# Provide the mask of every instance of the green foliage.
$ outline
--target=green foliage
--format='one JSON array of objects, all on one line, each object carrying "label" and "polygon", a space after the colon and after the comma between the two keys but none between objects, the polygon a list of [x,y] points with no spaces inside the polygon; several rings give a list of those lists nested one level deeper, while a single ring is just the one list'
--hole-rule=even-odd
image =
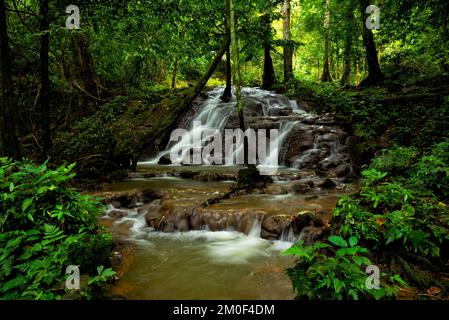
[{"label": "green foliage", "polygon": [[340,199],[337,207],[334,211],[334,215],[341,224],[341,231],[343,235],[353,235],[369,243],[378,250],[392,250],[396,248],[401,248],[407,252],[416,253],[423,256],[438,257],[442,247],[449,239],[449,210],[443,201],[447,200],[449,168],[448,143],[444,142],[435,146],[431,153],[418,157],[415,149],[399,147],[384,152],[382,156],[374,160],[371,166],[362,173],[364,178],[359,192]]},{"label": "green foliage", "polygon": [[[107,263],[112,247],[110,234],[101,232],[97,224],[97,217],[102,209],[101,205],[87,196],[69,189],[68,182],[75,176],[71,171],[75,165],[57,167],[53,170],[47,168],[47,163],[37,166],[26,160],[22,162],[13,162],[5,158],[0,158],[0,298],[5,299],[61,299],[64,292],[65,268],[70,265],[79,265],[81,271],[89,271],[99,261]],[[92,260],[92,252],[98,255]],[[79,254],[87,254],[83,258]]]},{"label": "green foliage", "polygon": [[[285,251],[285,254],[299,258],[294,268],[288,268],[287,272],[292,282],[293,287],[298,299],[336,299],[340,300],[379,299],[392,298],[397,291],[395,287],[385,284],[381,287],[377,289],[368,289],[367,282],[368,276],[363,269],[372,264],[368,257],[369,251],[365,248],[358,245],[358,240],[355,236],[350,237],[348,241],[341,237],[333,235],[327,239],[330,244],[326,243],[318,242],[310,246],[305,246],[302,241]],[[392,279],[401,280],[399,276],[396,276]]]}]

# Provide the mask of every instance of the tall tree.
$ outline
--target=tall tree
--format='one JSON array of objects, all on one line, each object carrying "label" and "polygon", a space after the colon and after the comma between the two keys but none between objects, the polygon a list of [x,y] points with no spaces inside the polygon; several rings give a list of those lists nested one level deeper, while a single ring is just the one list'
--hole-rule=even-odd
[{"label": "tall tree", "polygon": [[[240,54],[239,45],[237,36],[236,25],[235,9],[233,4],[233,0],[228,0],[228,7],[230,10],[230,19],[231,41],[231,53],[232,55],[234,84],[236,89],[236,97],[237,101],[236,106],[238,114],[239,122],[239,126],[242,131],[246,130],[245,126],[243,109],[243,105],[241,87],[240,60],[239,56]],[[244,161],[246,165],[248,162],[248,140],[245,134],[244,141]]]},{"label": "tall tree", "polygon": [[324,0],[324,21],[323,25],[324,29],[324,46],[323,67],[323,71],[321,79],[322,82],[327,82],[332,81],[331,74],[330,76],[329,59],[329,38],[330,16],[330,0]]},{"label": "tall tree", "polygon": [[261,22],[265,30],[263,42],[264,50],[264,62],[263,77],[263,81],[262,88],[265,90],[271,90],[272,87],[275,81],[275,74],[272,57],[271,56],[271,47],[272,49],[271,40],[271,20],[269,12],[261,17]]},{"label": "tall tree", "polygon": [[373,32],[365,26],[366,16],[366,9],[370,4],[369,0],[359,0],[359,7],[362,19],[362,30],[363,42],[365,47],[366,53],[366,59],[368,66],[368,76],[360,84],[361,87],[375,85],[380,84],[384,80],[384,76],[381,70],[378,58],[376,47],[374,40]]},{"label": "tall tree", "polygon": [[240,59],[239,57],[240,53],[238,43],[236,28],[235,8],[234,7],[233,0],[227,0],[230,13],[230,19],[231,41],[231,49],[233,69],[233,75],[234,83],[236,90],[236,94],[237,102],[236,107],[238,112],[240,128],[245,131],[245,129],[243,114],[243,107],[241,87]]},{"label": "tall tree", "polygon": [[42,144],[44,156],[47,156],[51,150],[52,146],[50,127],[50,90],[49,67],[49,45],[50,39],[49,28],[50,24],[49,11],[49,0],[40,0],[40,8],[39,12],[40,24],[40,66],[41,88],[39,118],[42,132],[41,133]]},{"label": "tall tree", "polygon": [[343,55],[343,67],[341,81],[341,85],[347,85],[350,83],[351,69],[351,56],[353,44],[353,31],[355,26],[354,19],[354,10],[353,3],[347,3],[344,9],[343,16],[345,19],[345,27],[343,31],[344,42]]},{"label": "tall tree", "polygon": [[284,0],[283,9],[283,35],[284,45],[283,49],[284,57],[284,82],[287,82],[293,79],[293,51],[291,43],[291,0]]},{"label": "tall tree", "polygon": [[9,49],[6,9],[4,0],[0,0],[0,67],[1,79],[0,102],[0,150],[1,154],[15,159],[19,159],[21,155],[19,143],[16,134],[16,114],[11,101],[12,89],[11,64]]},{"label": "tall tree", "polygon": [[[226,85],[225,89],[221,98],[223,102],[229,102],[232,98],[232,73],[231,58],[232,60],[230,46],[229,44],[226,50]],[[225,19],[226,37],[227,40],[230,44],[231,34],[231,29],[230,18],[231,20],[230,5],[231,5],[229,1],[227,1],[226,15]]]},{"label": "tall tree", "polygon": [[343,85],[347,85],[350,83],[351,67],[351,55],[352,43],[352,39],[351,35],[346,35],[345,40],[344,48],[343,67],[341,82]]}]

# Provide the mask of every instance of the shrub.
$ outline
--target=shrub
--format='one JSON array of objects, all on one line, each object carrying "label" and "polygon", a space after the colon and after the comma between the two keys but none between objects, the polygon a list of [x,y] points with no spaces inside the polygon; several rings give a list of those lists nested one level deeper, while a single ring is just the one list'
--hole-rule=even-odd
[{"label": "shrub", "polygon": [[[60,167],[54,170],[47,169],[47,163],[37,166],[26,160],[22,162],[13,162],[5,158],[0,158],[0,295],[1,299],[61,299],[64,290],[65,270],[68,265],[79,265],[81,272],[95,270],[98,262],[107,263],[112,247],[111,235],[101,231],[97,223],[97,216],[102,209],[99,203],[87,196],[71,190],[68,184],[74,175],[71,171],[74,165]],[[85,297],[90,298],[89,288],[83,291]],[[108,268],[107,275],[114,273]],[[91,255],[95,252],[96,256]]]},{"label": "shrub", "polygon": [[[329,299],[348,300],[392,298],[396,292],[396,288],[384,283],[378,288],[368,288],[367,283],[368,276],[364,271],[366,267],[372,264],[370,260],[367,256],[369,253],[367,249],[357,245],[358,241],[356,237],[350,237],[349,242],[338,236],[330,236],[327,243],[318,242],[310,246],[304,246],[304,242],[299,242],[287,250],[285,253],[299,258],[294,268],[287,269],[287,273],[291,280],[298,299]],[[395,282],[404,283],[399,276],[390,277],[390,282]]]},{"label": "shrub", "polygon": [[379,250],[396,249],[400,248],[406,252],[418,254],[423,256],[438,257],[442,248],[449,239],[449,211],[446,205],[442,201],[447,195],[449,168],[448,143],[441,143],[435,146],[431,153],[418,158],[414,149],[408,148],[398,148],[384,152],[382,156],[374,160],[371,166],[361,173],[364,177],[360,191],[355,194],[341,198],[334,212],[336,219],[341,225],[340,231],[346,236],[356,236],[364,241],[369,241],[372,246]]}]

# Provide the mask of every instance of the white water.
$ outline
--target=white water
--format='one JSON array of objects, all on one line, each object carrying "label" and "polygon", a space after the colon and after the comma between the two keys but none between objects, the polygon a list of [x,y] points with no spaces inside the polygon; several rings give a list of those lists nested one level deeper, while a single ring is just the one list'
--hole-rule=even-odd
[{"label": "white water", "polygon": [[[169,155],[178,155],[180,161],[191,156],[185,152],[204,147],[193,144],[194,137],[198,137],[201,142],[209,141],[213,136],[214,132],[218,132],[223,133],[229,118],[235,110],[235,96],[229,103],[225,103],[220,99],[225,88],[219,87],[209,92],[209,98],[203,102],[188,128],[184,128],[188,131],[178,142],[170,142],[165,150],[158,154],[154,159],[139,163],[143,165],[152,165],[157,164],[162,157]],[[288,108],[295,113],[305,113],[305,111],[299,109],[295,100],[286,100],[284,96],[256,88],[242,88],[242,96],[253,99],[262,105],[263,116],[271,116],[278,109],[283,109]],[[292,121],[281,121],[277,141],[277,147],[268,148],[268,153],[263,161],[258,164],[264,167],[278,167],[279,159],[279,151],[296,122]],[[232,150],[232,157],[229,159],[237,159],[244,151],[243,144],[240,144],[236,150]],[[201,123],[201,127],[192,125],[194,122]],[[208,159],[202,159],[207,165]]]},{"label": "white water", "polygon": [[[246,234],[231,230],[217,231],[213,232],[208,230],[194,230],[186,232],[180,232],[166,233],[153,231],[155,230],[147,226],[143,215],[137,214],[136,210],[124,210],[126,216],[115,221],[114,224],[118,225],[126,223],[130,223],[128,240],[134,243],[144,249],[154,249],[160,241],[174,241],[180,243],[193,243],[202,248],[203,255],[213,263],[225,265],[232,265],[247,264],[253,259],[263,257],[268,257],[285,250],[292,246],[296,240],[293,235],[274,241],[266,240],[260,237],[261,231],[261,221],[255,220],[248,234]],[[108,212],[115,209],[110,205],[104,218],[108,219]]]}]

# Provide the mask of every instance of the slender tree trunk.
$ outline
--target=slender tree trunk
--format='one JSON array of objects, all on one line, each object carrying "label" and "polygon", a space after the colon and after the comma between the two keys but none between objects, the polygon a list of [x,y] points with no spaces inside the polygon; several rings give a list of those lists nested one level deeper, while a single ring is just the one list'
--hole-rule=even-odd
[{"label": "slender tree trunk", "polygon": [[344,85],[348,85],[350,82],[351,62],[351,58],[350,60],[351,55],[352,43],[352,37],[347,35],[345,39],[345,44],[343,62],[343,73],[342,77],[341,82]]},{"label": "slender tree trunk", "polygon": [[262,88],[265,90],[271,90],[275,82],[275,75],[274,70],[273,61],[271,57],[271,45],[267,44],[264,48],[264,68],[263,83]]},{"label": "slender tree trunk", "polygon": [[368,74],[367,78],[363,80],[360,84],[361,87],[380,84],[384,80],[384,76],[381,70],[379,62],[376,48],[372,31],[367,28],[365,24],[366,18],[366,8],[370,5],[369,0],[359,0],[359,6],[363,22],[362,29],[363,42],[366,50],[366,58],[368,66]]},{"label": "slender tree trunk", "polygon": [[198,80],[196,84],[189,93],[183,100],[183,107],[188,107],[196,99],[203,89],[207,83],[221,61],[227,49],[230,44],[230,41],[226,36],[221,47],[209,65],[206,72],[202,77],[202,78]]},{"label": "slender tree trunk", "polygon": [[284,58],[284,82],[287,82],[293,79],[293,52],[292,48],[290,44],[291,40],[291,0],[284,0],[283,11],[283,39],[287,44],[283,46]]},{"label": "slender tree trunk", "polygon": [[[236,29],[236,24],[235,11],[233,3],[233,0],[227,0],[230,13],[230,19],[231,41],[231,46],[232,60],[234,68],[233,69],[234,83],[236,90],[236,97],[237,101],[236,106],[238,114],[240,130],[244,131],[246,130],[245,126],[243,110],[243,105],[241,87],[240,67],[239,54],[239,46]],[[244,163],[247,164],[248,162],[248,140],[246,136],[244,138]]]},{"label": "slender tree trunk", "polygon": [[4,0],[0,0],[0,71],[1,75],[0,106],[0,155],[14,158],[15,159],[20,159],[21,153],[19,142],[16,135],[16,114],[11,101],[12,91],[11,66],[7,26],[7,18],[5,4]]},{"label": "slender tree trunk", "polygon": [[321,77],[320,70],[320,60],[321,59],[317,58],[317,81],[320,81]]},{"label": "slender tree trunk", "polygon": [[73,32],[71,35],[71,50],[73,53],[73,61],[70,67],[70,81],[76,81],[77,85],[81,87],[83,92],[80,93],[79,102],[79,111],[84,114],[94,111],[90,106],[89,102],[92,101],[93,97],[100,99],[100,93],[98,84],[98,80],[92,55],[89,50],[90,44],[89,36],[85,33],[79,32]]},{"label": "slender tree trunk", "polygon": [[262,22],[266,27],[266,37],[267,37],[264,41],[264,64],[263,79],[263,83],[262,88],[265,90],[271,90],[272,87],[275,81],[275,75],[272,57],[271,56],[271,45],[270,41],[271,25],[271,20],[268,14],[262,16]]},{"label": "slender tree trunk", "polygon": [[328,82],[332,81],[330,73],[329,62],[329,37],[330,15],[330,0],[324,0],[324,24],[323,22],[324,30],[324,52],[323,67],[323,71],[321,79],[322,82]]},{"label": "slender tree trunk", "polygon": [[[225,89],[221,98],[223,102],[229,102],[232,98],[232,76],[231,55],[230,46],[229,44],[226,50],[226,85]],[[229,3],[227,3],[226,17],[225,20],[226,33],[226,37],[230,43],[231,36],[230,23],[230,12]]]},{"label": "slender tree trunk", "polygon": [[46,156],[50,153],[52,146],[50,132],[50,105],[49,101],[50,97],[49,63],[49,0],[40,0],[40,30],[41,34],[40,39],[40,65],[41,87],[41,94],[39,115],[42,132],[42,144],[44,155],[42,156]]},{"label": "slender tree trunk", "polygon": [[176,90],[176,81],[178,69],[179,58],[177,57],[175,57],[173,69],[172,78],[172,89],[174,93]]},{"label": "slender tree trunk", "polygon": [[358,86],[360,83],[360,66],[358,62],[356,64],[356,85]]}]

